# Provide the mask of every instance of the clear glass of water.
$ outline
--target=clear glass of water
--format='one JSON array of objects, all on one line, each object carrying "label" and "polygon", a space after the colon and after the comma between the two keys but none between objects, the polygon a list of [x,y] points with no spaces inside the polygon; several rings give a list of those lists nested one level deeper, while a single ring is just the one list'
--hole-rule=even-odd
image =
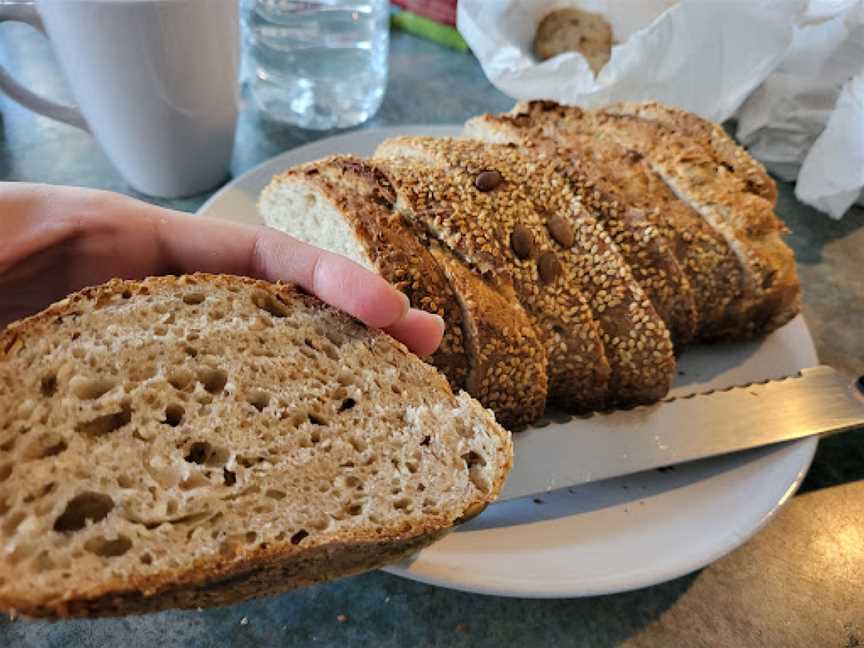
[{"label": "clear glass of water", "polygon": [[350,127],[364,122],[376,113],[381,104],[386,89],[389,36],[389,0],[243,0],[244,37],[251,92],[257,107],[273,119],[315,130]]}]

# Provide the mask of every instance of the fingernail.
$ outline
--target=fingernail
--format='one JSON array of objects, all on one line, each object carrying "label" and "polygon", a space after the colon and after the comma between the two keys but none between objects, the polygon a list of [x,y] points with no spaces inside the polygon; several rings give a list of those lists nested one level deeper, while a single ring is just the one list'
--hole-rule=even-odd
[{"label": "fingernail", "polygon": [[410,308],[410,301],[408,297],[403,292],[398,292],[399,295],[403,303],[402,312],[399,319],[402,319],[408,312]]},{"label": "fingernail", "polygon": [[443,318],[439,315],[435,314],[431,314],[433,318],[437,321],[442,336],[445,330],[445,323]]}]

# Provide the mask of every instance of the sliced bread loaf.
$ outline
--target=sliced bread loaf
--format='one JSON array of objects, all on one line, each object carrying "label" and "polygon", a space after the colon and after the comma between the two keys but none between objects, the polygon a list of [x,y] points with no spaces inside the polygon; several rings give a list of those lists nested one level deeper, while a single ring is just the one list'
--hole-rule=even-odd
[{"label": "sliced bread loaf", "polygon": [[[746,182],[728,168],[711,148],[658,122],[633,116],[584,111],[576,107],[550,107],[541,103],[542,110],[533,112],[532,117],[546,120],[549,132],[556,132],[561,139],[574,132],[609,138],[625,147],[636,151],[677,197],[697,212],[704,221],[724,239],[737,258],[742,280],[738,297],[727,306],[724,319],[732,324],[728,331],[717,327],[716,337],[740,338],[761,334],[775,329],[790,320],[800,309],[800,284],[796,273],[793,254],[780,237],[787,230],[774,213],[770,202],[749,190]],[[514,110],[517,116],[531,110],[530,104],[517,104]]]},{"label": "sliced bread loaf", "polygon": [[[654,401],[667,392],[676,366],[668,331],[601,224],[589,214],[570,189],[567,179],[558,172],[553,162],[520,152],[516,147],[469,140],[419,138],[395,138],[382,143],[375,155],[408,161],[391,173],[398,190],[411,186],[414,201],[433,199],[432,209],[411,205],[413,213],[430,221],[454,250],[473,239],[476,247],[492,244],[514,278],[514,285],[529,313],[557,315],[568,307],[554,301],[560,296],[584,298],[599,329],[610,372],[606,402],[611,404]],[[556,371],[568,359],[549,357],[550,371]],[[551,389],[572,386],[549,375]],[[443,181],[433,185],[433,169],[444,170]],[[564,330],[568,335],[581,338],[581,330]]]},{"label": "sliced bread loaf", "polygon": [[603,226],[629,265],[632,273],[669,329],[676,346],[686,344],[694,338],[698,329],[698,314],[695,294],[683,265],[673,251],[671,241],[657,224],[651,211],[626,199],[622,190],[610,177],[605,166],[597,163],[590,146],[569,136],[564,143],[544,135],[541,129],[535,128],[529,116],[518,119],[511,115],[487,115],[470,119],[465,126],[465,135],[490,143],[513,143],[553,163],[558,171],[569,180],[571,189],[579,200]]},{"label": "sliced bread loaf", "polygon": [[442,315],[445,320],[445,332],[441,347],[429,360],[446,374],[454,388],[464,388],[495,412],[499,422],[508,427],[517,427],[533,421],[543,413],[546,397],[546,359],[536,352],[537,339],[518,303],[506,304],[483,280],[471,281],[469,270],[456,264],[441,265],[442,255],[432,256],[424,231],[412,227],[394,208],[396,193],[387,175],[377,164],[348,156],[337,156],[296,167],[274,178],[259,198],[259,210],[266,224],[322,248],[346,255],[378,273],[406,293],[414,306]]},{"label": "sliced bread loaf", "polygon": [[0,610],[38,616],[96,616],[217,605],[294,588],[380,566],[431,543],[461,519],[482,509],[499,491],[512,460],[510,437],[483,407],[464,393],[455,397],[443,377],[384,334],[369,329],[291,287],[229,276],[198,275],[115,282],[85,290],[0,333]]}]

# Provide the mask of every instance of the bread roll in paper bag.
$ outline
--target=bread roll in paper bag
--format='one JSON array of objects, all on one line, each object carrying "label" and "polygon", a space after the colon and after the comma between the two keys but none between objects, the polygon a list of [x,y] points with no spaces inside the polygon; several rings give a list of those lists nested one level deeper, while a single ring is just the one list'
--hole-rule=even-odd
[{"label": "bread roll in paper bag", "polygon": [[[456,25],[479,60],[489,80],[503,92],[518,100],[546,99],[592,107],[620,100],[656,99],[680,107],[718,122],[730,117],[754,88],[760,85],[783,58],[793,38],[795,23],[806,7],[805,0],[753,0],[732,2],[709,0],[531,0],[459,0]],[[551,11],[571,7],[604,15],[611,25],[615,42],[609,62],[595,76],[582,54],[570,51],[540,63],[533,54],[533,42],[538,24]]]}]

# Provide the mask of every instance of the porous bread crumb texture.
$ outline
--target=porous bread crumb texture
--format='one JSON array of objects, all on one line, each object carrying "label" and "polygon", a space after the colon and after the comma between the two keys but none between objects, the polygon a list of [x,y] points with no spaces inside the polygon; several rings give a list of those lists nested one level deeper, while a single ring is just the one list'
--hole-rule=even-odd
[{"label": "porous bread crumb texture", "polygon": [[[668,331],[599,220],[592,217],[571,190],[567,179],[557,171],[553,162],[524,154],[514,147],[443,138],[397,138],[381,145],[376,155],[411,157],[414,164],[400,164],[405,170],[395,173],[397,187],[404,178],[413,190],[412,202],[418,203],[431,194],[439,209],[413,204],[413,213],[432,215],[434,228],[454,247],[464,245],[482,252],[491,237],[499,243],[492,254],[501,259],[529,313],[538,313],[541,318],[565,313],[569,321],[552,329],[566,343],[578,335],[581,346],[569,345],[562,352],[560,342],[548,335],[550,387],[560,395],[562,383],[572,388],[575,372],[596,362],[592,346],[586,345],[585,330],[592,319],[602,339],[602,349],[611,370],[605,400],[607,404],[649,402],[666,394],[676,367]],[[478,191],[476,184],[483,170],[500,173],[501,182],[491,191]],[[437,175],[423,168],[413,169],[418,159],[427,164],[445,164],[445,173]],[[563,403],[585,401],[585,395],[570,391]]]},{"label": "porous bread crumb texture", "polygon": [[385,335],[369,329],[291,287],[238,278],[198,275],[131,282],[116,281],[78,294],[3,332],[0,344],[0,609],[38,615],[89,615],[220,604],[372,568],[430,543],[461,517],[481,508],[497,494],[510,463],[510,437],[481,406],[463,394],[456,398],[440,375]]}]

